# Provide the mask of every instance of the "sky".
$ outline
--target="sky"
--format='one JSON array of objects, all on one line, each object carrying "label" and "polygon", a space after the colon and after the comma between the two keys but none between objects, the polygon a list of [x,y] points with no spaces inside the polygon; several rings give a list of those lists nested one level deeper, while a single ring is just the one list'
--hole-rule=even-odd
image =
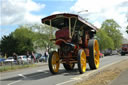
[{"label": "sky", "polygon": [[[120,28],[119,28],[124,37],[128,39],[128,35],[125,31],[128,24],[128,19],[127,21],[128,13],[128,0],[0,0],[0,39],[3,35],[7,35],[14,31],[19,25],[30,24],[36,24],[36,23],[40,24],[42,18],[48,16],[52,14],[60,13],[64,12],[69,13],[74,13],[80,15],[80,16],[88,18],[89,23],[90,22],[97,27],[100,28],[103,21],[104,21],[107,19],[113,19],[122,27]],[[89,11],[84,11],[84,10],[88,10]],[[81,13],[78,13],[79,12]]]}]

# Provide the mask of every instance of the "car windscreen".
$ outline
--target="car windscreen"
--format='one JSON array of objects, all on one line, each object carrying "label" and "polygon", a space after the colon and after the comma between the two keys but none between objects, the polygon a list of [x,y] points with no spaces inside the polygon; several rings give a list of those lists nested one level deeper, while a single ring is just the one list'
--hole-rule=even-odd
[{"label": "car windscreen", "polygon": [[124,44],[126,45],[123,45],[123,47],[128,47],[128,45]]},{"label": "car windscreen", "polygon": [[8,57],[8,59],[14,59],[12,57]]},{"label": "car windscreen", "polygon": [[23,58],[28,58],[25,56],[23,56]]}]

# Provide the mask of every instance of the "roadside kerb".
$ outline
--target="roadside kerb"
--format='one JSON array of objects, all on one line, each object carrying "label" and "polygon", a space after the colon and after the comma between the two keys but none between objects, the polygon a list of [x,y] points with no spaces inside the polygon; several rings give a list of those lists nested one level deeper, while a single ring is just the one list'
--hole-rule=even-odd
[{"label": "roadside kerb", "polygon": [[115,64],[125,60],[128,59],[128,58],[124,58],[126,59],[120,60],[115,62],[104,66],[98,69],[94,70],[92,70],[92,71],[85,74],[83,74],[77,77],[74,77],[76,80],[77,78],[82,80],[82,77],[86,77],[87,78],[93,75],[98,73],[98,72],[102,71],[108,67]]},{"label": "roadside kerb", "polygon": [[112,65],[116,64],[127,59],[128,59],[128,58],[124,58],[126,59],[116,61],[116,62],[106,65],[98,69],[90,71],[90,72],[83,74],[79,75],[81,76],[77,76],[75,77],[70,79],[70,80],[56,84],[57,85],[67,85],[65,84],[70,83],[76,81],[76,83],[77,83],[79,79],[79,82],[83,80],[86,80],[90,77],[102,71],[108,67]]}]

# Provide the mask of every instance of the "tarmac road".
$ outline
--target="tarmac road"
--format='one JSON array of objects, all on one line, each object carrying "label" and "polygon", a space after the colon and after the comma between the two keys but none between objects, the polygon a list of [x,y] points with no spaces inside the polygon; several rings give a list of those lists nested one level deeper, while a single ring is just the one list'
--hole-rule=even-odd
[{"label": "tarmac road", "polygon": [[[63,68],[62,64],[61,66],[58,74],[57,75],[53,75],[50,73],[47,65],[44,65],[44,66],[32,68],[28,68],[15,71],[11,72],[0,73],[0,85],[71,85],[78,81],[81,75],[81,73],[80,75],[77,69],[77,65],[75,65],[75,69],[72,71],[67,71]],[[116,55],[112,56],[108,56],[100,59],[100,67],[99,69],[104,67],[110,64],[114,63],[118,61],[118,62],[127,58],[128,60],[128,55],[124,56]],[[87,65],[87,70],[84,74],[84,75],[88,74],[92,72],[92,74],[94,70],[90,70],[90,69]]]}]

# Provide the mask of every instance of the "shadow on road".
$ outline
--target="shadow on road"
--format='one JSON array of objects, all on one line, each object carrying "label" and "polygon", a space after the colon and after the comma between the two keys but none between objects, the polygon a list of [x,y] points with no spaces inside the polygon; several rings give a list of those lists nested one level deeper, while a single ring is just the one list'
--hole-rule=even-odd
[{"label": "shadow on road", "polygon": [[[74,69],[74,70],[62,72],[65,73],[62,75],[66,76],[79,75],[81,74],[79,73],[78,69]],[[91,70],[87,68],[86,71],[87,72]]]},{"label": "shadow on road", "polygon": [[[18,76],[4,79],[0,80],[2,81],[10,81],[23,80],[37,80],[50,77],[53,76],[61,75],[62,74],[64,76],[70,76],[75,75],[79,75],[78,69],[75,69],[71,71],[67,71],[64,69],[60,69],[58,73],[59,74],[54,75],[49,72],[49,70],[45,70],[41,72],[37,72],[29,74],[23,75],[22,76],[18,75]],[[88,71],[90,71],[90,69],[85,70]]]},{"label": "shadow on road", "polygon": [[18,76],[4,79],[0,80],[3,81],[8,81],[21,80],[19,79],[26,80],[35,80],[44,78],[52,76],[55,76],[53,75],[48,71],[50,70],[44,70],[46,71],[32,73],[31,74],[27,74],[22,76]]}]

